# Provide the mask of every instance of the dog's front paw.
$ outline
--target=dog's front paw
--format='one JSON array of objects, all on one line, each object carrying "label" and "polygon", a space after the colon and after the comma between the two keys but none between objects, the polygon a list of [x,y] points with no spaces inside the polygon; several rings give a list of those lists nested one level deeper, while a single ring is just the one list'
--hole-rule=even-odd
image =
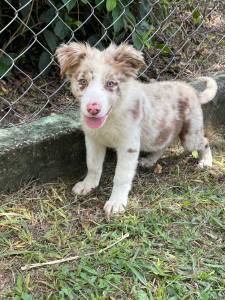
[{"label": "dog's front paw", "polygon": [[144,168],[148,168],[152,167],[155,163],[155,161],[150,160],[152,159],[146,158],[140,158],[138,163],[140,167]]},{"label": "dog's front paw", "polygon": [[77,183],[76,183],[72,189],[72,192],[77,195],[85,195],[87,194],[97,186],[92,183],[85,180],[82,181]]},{"label": "dog's front paw", "polygon": [[207,168],[208,166],[208,168],[212,167],[212,160],[210,159],[203,159],[199,161],[198,166],[200,169]]},{"label": "dog's front paw", "polygon": [[123,213],[125,211],[127,204],[127,200],[122,201],[120,200],[109,200],[105,203],[104,208],[104,210],[106,214],[107,217],[114,214],[114,215]]}]

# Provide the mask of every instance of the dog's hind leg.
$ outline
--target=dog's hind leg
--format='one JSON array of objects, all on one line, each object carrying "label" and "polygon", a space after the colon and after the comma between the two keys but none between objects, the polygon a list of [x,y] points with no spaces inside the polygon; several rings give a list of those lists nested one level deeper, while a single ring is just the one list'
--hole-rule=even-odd
[{"label": "dog's hind leg", "polygon": [[200,155],[200,157],[199,164],[198,164],[200,168],[208,167],[212,167],[212,154],[208,141],[208,140],[205,136],[204,141],[204,142],[202,146],[202,149],[199,149]]},{"label": "dog's hind leg", "polygon": [[163,153],[163,150],[158,150],[160,151],[154,152],[152,153],[143,158],[142,157],[139,161],[139,166],[146,168],[150,168],[152,166],[156,163]]},{"label": "dog's hind leg", "polygon": [[193,151],[195,150],[199,151],[200,157],[199,164],[197,165],[201,168],[207,167],[211,167],[212,165],[212,155],[208,140],[204,135],[204,131],[203,128],[200,123],[198,124],[189,122],[187,127],[183,133],[181,133],[180,137],[183,145],[185,149],[189,151]]}]

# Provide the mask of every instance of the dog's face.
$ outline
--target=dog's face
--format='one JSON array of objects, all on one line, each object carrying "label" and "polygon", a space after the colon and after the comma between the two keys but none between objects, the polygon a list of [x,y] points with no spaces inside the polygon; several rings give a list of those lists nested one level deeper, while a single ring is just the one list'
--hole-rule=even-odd
[{"label": "dog's face", "polygon": [[67,45],[63,44],[57,49],[56,53],[60,66],[62,75],[66,74],[70,80],[72,92],[76,99],[80,100],[81,113],[87,126],[91,128],[98,128],[102,127],[111,111],[117,106],[121,93],[121,85],[132,77],[136,77],[138,71],[144,64],[142,53],[136,50],[131,46],[124,44],[116,46],[112,43],[109,47],[102,51],[95,48],[91,48],[89,45],[80,43],[71,43]]}]

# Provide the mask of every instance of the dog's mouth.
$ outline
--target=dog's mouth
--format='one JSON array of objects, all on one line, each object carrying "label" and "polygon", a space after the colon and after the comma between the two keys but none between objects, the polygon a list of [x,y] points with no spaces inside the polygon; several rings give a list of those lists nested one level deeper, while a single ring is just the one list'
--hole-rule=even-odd
[{"label": "dog's mouth", "polygon": [[88,127],[95,129],[99,128],[103,126],[108,116],[109,115],[104,115],[106,116],[98,117],[90,117],[84,116],[84,119]]},{"label": "dog's mouth", "polygon": [[107,111],[106,115],[99,117],[92,117],[84,116],[84,119],[86,124],[89,128],[96,129],[101,128],[103,126],[107,119],[111,110],[111,107],[108,112]]}]

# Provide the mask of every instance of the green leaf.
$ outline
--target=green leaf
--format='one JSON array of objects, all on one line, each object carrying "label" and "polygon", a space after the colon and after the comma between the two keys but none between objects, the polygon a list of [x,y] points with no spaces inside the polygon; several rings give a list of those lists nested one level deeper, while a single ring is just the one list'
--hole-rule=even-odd
[{"label": "green leaf", "polygon": [[58,20],[54,28],[54,32],[59,38],[64,39],[67,35],[69,33],[69,29],[63,22],[59,20],[59,22]]},{"label": "green leaf", "polygon": [[[63,287],[59,293],[60,296],[62,296],[62,299],[67,299],[71,300],[74,299],[74,296],[71,288],[67,287],[64,287],[64,289]],[[68,297],[63,297],[66,296]]]},{"label": "green leaf", "polygon": [[48,23],[55,17],[56,13],[55,9],[52,7],[48,9],[43,12],[40,16],[40,21]]},{"label": "green leaf", "polygon": [[157,49],[161,49],[163,54],[170,54],[171,53],[171,49],[167,46],[165,45],[167,44],[161,43],[157,43],[156,41],[155,46]]},{"label": "green leaf", "polygon": [[135,48],[139,50],[142,48],[143,44],[142,40],[140,36],[141,35],[139,35],[135,32],[133,32],[132,36],[132,40]]},{"label": "green leaf", "polygon": [[140,300],[149,300],[149,298],[145,291],[141,290],[138,290],[137,293],[137,299]]},{"label": "green leaf", "polygon": [[17,292],[21,294],[23,290],[23,278],[21,274],[19,274],[16,281],[16,288]]},{"label": "green leaf", "polygon": [[23,293],[21,297],[22,300],[32,300],[32,296],[31,295],[27,293]]},{"label": "green leaf", "polygon": [[77,0],[62,0],[63,3],[67,5],[65,5],[66,7],[68,12],[69,12],[76,6]]},{"label": "green leaf", "polygon": [[117,285],[121,282],[122,278],[121,275],[117,274],[107,274],[105,277],[105,278],[108,282],[115,283]]},{"label": "green leaf", "polygon": [[195,25],[199,25],[201,21],[201,14],[199,10],[198,9],[196,10],[192,13],[193,20]]},{"label": "green leaf", "polygon": [[117,0],[107,0],[106,3],[106,8],[108,12],[109,12],[115,9],[117,5]]},{"label": "green leaf", "polygon": [[83,272],[80,273],[80,278],[81,278],[87,283],[93,287],[96,287],[95,283],[96,277],[92,276],[89,276],[91,275]]},{"label": "green leaf", "polygon": [[138,8],[139,9],[140,17],[143,18],[147,15],[145,14],[148,14],[151,8],[151,4],[152,5],[150,1],[148,0],[143,0],[139,2],[141,3],[140,4]]},{"label": "green leaf", "polygon": [[82,269],[86,271],[88,273],[93,275],[97,275],[98,277],[99,274],[96,270],[87,266],[82,266]]},{"label": "green leaf", "polygon": [[42,72],[50,62],[51,60],[51,56],[50,58],[49,52],[48,54],[45,50],[44,52],[42,52],[41,56],[40,56],[38,65],[40,73],[41,72]]},{"label": "green leaf", "polygon": [[8,56],[4,56],[0,57],[0,76],[7,76],[11,66],[12,66],[13,62]]},{"label": "green leaf", "polygon": [[137,269],[130,265],[129,264],[129,268],[130,270],[141,283],[146,286],[147,284],[147,282],[145,278]]},{"label": "green leaf", "polygon": [[129,8],[126,8],[125,13],[125,14],[127,21],[133,25],[135,25],[137,22],[135,17],[132,13]]},{"label": "green leaf", "polygon": [[184,200],[182,204],[184,207],[187,207],[191,205],[191,202],[188,200]]},{"label": "green leaf", "polygon": [[57,45],[57,42],[56,37],[52,31],[47,30],[46,29],[43,33],[45,40],[47,44],[52,52],[56,52],[55,51]]},{"label": "green leaf", "polygon": [[199,152],[195,150],[193,151],[192,152],[192,157],[196,159],[199,157],[198,153]]},{"label": "green leaf", "polygon": [[108,281],[104,280],[105,279],[100,278],[98,286],[100,289],[106,289],[104,288],[108,287]]},{"label": "green leaf", "polygon": [[121,9],[118,7],[117,7],[112,11],[113,23],[114,33],[117,33],[124,27],[123,16],[119,16],[121,15]]},{"label": "green leaf", "polygon": [[68,15],[65,19],[65,23],[70,26],[78,27],[83,23],[79,20],[77,20],[71,17],[68,17]]}]

